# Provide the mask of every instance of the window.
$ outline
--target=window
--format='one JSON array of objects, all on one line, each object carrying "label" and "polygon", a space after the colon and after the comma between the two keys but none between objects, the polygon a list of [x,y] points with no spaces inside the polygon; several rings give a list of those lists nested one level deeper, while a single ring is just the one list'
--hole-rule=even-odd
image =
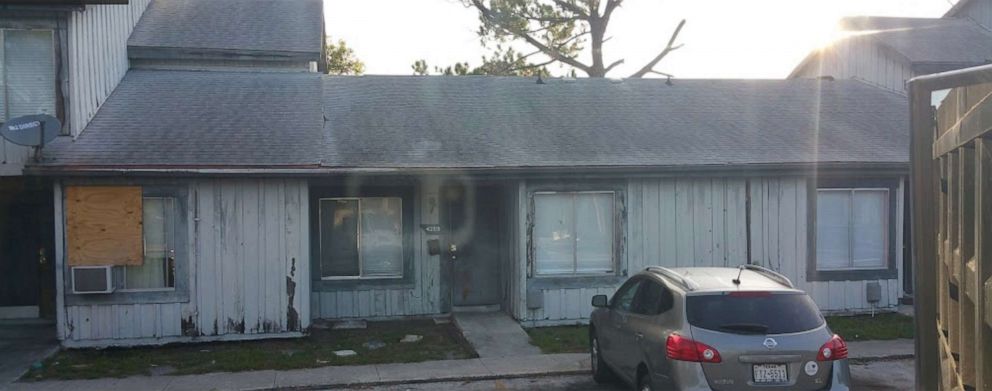
[{"label": "window", "polygon": [[0,52],[0,122],[19,116],[35,114],[55,115],[56,89],[56,79],[53,31],[47,30],[21,30],[7,29],[0,31],[0,38],[2,45]]},{"label": "window", "polygon": [[645,281],[641,286],[639,291],[635,300],[633,312],[639,314],[652,316],[666,312],[673,307],[673,298],[671,292],[659,283],[651,281]]},{"label": "window", "polygon": [[629,281],[624,285],[623,285],[613,297],[611,304],[612,308],[623,311],[630,311],[637,291],[643,280],[639,279]]},{"label": "window", "polygon": [[690,296],[686,298],[686,314],[690,324],[703,329],[740,334],[779,334],[800,332],[814,329],[823,325],[824,320],[814,302],[804,293],[781,293],[762,295],[748,295],[736,296],[732,293]]},{"label": "window", "polygon": [[533,233],[535,249],[535,272],[539,275],[599,274],[614,272],[614,192],[565,192],[545,193],[534,193],[534,222]]},{"label": "window", "polygon": [[321,279],[386,278],[401,278],[403,274],[403,244],[402,199],[398,197],[363,197],[359,198],[323,198],[319,200],[320,260]]},{"label": "window", "polygon": [[[64,185],[65,233],[66,262],[64,272],[71,273],[77,268],[94,267],[111,267],[113,292],[97,294],[81,294],[65,295],[68,305],[179,303],[189,301],[188,256],[188,188],[183,186],[120,184]],[[66,290],[72,289],[72,279],[65,279]]]},{"label": "window", "polygon": [[143,197],[142,202],[142,218],[143,262],[140,266],[124,266],[124,290],[166,290],[175,288],[175,273],[176,263],[174,234],[175,230],[175,199],[170,197]]},{"label": "window", "polygon": [[816,203],[816,265],[818,270],[836,270],[881,269],[888,267],[889,199],[889,188],[831,188],[817,190]]}]

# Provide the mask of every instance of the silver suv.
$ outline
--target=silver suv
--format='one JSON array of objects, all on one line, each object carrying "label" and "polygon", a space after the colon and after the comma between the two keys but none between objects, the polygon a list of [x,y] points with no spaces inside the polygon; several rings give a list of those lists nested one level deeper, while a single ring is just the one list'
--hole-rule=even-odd
[{"label": "silver suv", "polygon": [[623,284],[609,301],[605,295],[593,296],[590,326],[590,342],[593,374],[597,382],[611,381],[614,375],[642,390],[759,390],[763,389],[816,390],[848,390],[850,382],[846,342],[831,332],[816,305],[803,291],[794,288],[790,280],[779,273],[753,265],[745,265],[738,268],[671,268],[651,267],[633,276]]}]

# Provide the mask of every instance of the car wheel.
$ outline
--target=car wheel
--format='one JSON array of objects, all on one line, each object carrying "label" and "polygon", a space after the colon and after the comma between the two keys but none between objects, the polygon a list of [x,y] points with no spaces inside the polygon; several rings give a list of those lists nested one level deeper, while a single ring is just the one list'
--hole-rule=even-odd
[{"label": "car wheel", "polygon": [[606,365],[601,353],[598,338],[594,333],[590,339],[590,344],[591,364],[594,381],[601,384],[606,383],[614,379],[610,370]]},{"label": "car wheel", "polygon": [[642,391],[653,391],[653,387],[650,379],[650,375],[645,371],[641,373],[638,379],[638,385],[637,390]]}]

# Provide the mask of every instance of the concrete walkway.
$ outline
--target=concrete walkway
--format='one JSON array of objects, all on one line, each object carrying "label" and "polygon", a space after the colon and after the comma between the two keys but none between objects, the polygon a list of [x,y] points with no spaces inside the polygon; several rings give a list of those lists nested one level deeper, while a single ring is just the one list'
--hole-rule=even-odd
[{"label": "concrete walkway", "polygon": [[539,349],[529,343],[529,336],[522,328],[519,323],[512,319],[508,314],[501,312],[454,312],[453,317],[456,325],[481,358],[507,357],[536,355],[541,353]]},{"label": "concrete walkway", "polygon": [[354,366],[337,366],[309,369],[281,371],[270,370],[234,373],[217,373],[181,376],[142,376],[119,379],[106,379],[15,383],[10,385],[10,390],[59,390],[74,391],[107,390],[254,390],[281,389],[310,389],[349,386],[359,386],[427,382],[477,380],[501,378],[587,373],[590,367],[589,356],[585,354],[555,354],[511,357],[434,361],[406,364],[389,364]]},{"label": "concrete walkway", "polygon": [[33,363],[46,358],[57,350],[58,344],[55,335],[55,328],[53,323],[49,321],[30,319],[28,320],[6,320],[0,321],[0,390],[7,384],[13,382],[23,375]]},{"label": "concrete walkway", "polygon": [[914,341],[911,339],[898,339],[894,340],[848,341],[849,358],[853,361],[862,361],[885,360],[903,359],[912,358],[914,355]]}]

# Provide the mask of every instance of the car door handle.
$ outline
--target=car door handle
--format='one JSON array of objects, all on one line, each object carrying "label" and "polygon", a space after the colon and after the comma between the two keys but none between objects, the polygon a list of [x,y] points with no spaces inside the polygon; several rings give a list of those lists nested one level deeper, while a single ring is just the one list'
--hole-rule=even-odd
[{"label": "car door handle", "polygon": [[635,338],[638,340],[642,340],[644,337],[643,333],[635,333]]}]

